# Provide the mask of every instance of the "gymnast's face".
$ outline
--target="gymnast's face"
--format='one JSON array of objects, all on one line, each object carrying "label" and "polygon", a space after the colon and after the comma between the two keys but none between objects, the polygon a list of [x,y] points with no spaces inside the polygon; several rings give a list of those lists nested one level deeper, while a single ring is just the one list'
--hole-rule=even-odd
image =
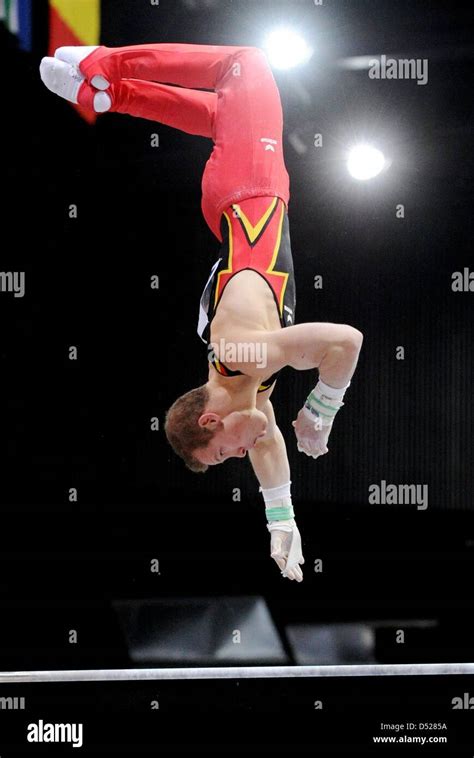
[{"label": "gymnast's face", "polygon": [[214,431],[214,435],[206,448],[201,448],[194,451],[193,455],[201,462],[208,465],[216,465],[232,457],[244,458],[248,450],[253,448],[265,435],[268,422],[265,414],[256,408],[248,411],[235,411],[223,417],[211,412],[204,413],[198,420],[199,425]]}]

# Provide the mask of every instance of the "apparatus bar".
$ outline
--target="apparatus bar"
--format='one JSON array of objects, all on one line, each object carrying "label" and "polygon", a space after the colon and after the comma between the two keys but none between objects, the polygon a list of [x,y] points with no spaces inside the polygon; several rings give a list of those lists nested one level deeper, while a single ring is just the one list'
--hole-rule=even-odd
[{"label": "apparatus bar", "polygon": [[445,675],[474,675],[474,663],[454,663],[436,664],[424,663],[422,664],[374,664],[352,665],[290,666],[258,666],[171,668],[149,668],[70,670],[0,672],[0,683],[69,682],[101,681],[168,680],[214,679],[292,678],[400,676]]}]

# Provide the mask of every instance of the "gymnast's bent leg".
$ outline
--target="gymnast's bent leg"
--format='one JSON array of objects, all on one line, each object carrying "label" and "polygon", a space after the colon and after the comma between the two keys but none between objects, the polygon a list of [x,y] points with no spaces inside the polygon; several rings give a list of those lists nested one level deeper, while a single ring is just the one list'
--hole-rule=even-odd
[{"label": "gymnast's bent leg", "polygon": [[[165,125],[173,127],[190,134],[214,138],[217,98],[216,93],[171,86],[155,82],[127,79],[111,86],[104,95],[110,97],[110,106],[108,110],[160,122]],[[79,92],[78,99],[79,104],[92,109],[96,93],[95,88],[84,82]]]},{"label": "gymnast's bent leg", "polygon": [[126,79],[110,86],[106,92],[95,89],[82,76],[78,77],[72,66],[58,59],[49,57],[43,59],[40,68],[41,77],[48,89],[68,100],[98,113],[112,111],[157,121],[193,135],[198,135],[214,139],[217,101],[216,93],[171,86],[154,82]]},{"label": "gymnast's bent leg", "polygon": [[[188,88],[207,88],[215,92],[199,92],[186,98],[192,109],[199,111],[207,126],[200,125],[197,132],[185,125],[190,132],[211,135],[214,142],[214,149],[206,165],[202,180],[202,211],[211,231],[222,242],[220,219],[225,208],[248,197],[265,196],[279,196],[288,206],[289,180],[283,157],[283,117],[279,93],[265,54],[256,47],[218,46],[158,43],[117,48],[98,47],[94,48],[71,47],[58,49],[54,58],[43,59],[41,66],[42,78],[47,87],[62,96],[101,112],[112,109],[132,113],[136,102],[138,109],[136,115],[150,117],[179,128],[179,114],[169,99],[179,97],[179,91],[161,89],[169,108],[153,102],[153,96],[158,93],[152,82]],[[139,82],[150,85],[149,96]],[[106,91],[98,91],[96,84],[107,87]],[[150,107],[153,115],[147,116]],[[208,117],[203,111],[214,114]]]},{"label": "gymnast's bent leg", "polygon": [[108,85],[129,78],[173,84],[191,88],[214,89],[236,54],[253,49],[242,46],[221,46],[175,43],[155,43],[157,44],[134,45],[119,47],[65,47],[57,49],[55,57],[77,67],[83,76],[97,89],[106,89]]}]

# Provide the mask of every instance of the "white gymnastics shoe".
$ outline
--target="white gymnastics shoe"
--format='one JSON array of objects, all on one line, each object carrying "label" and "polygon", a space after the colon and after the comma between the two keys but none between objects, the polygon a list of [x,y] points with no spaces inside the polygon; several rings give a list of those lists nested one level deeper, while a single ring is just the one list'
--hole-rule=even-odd
[{"label": "white gymnastics shoe", "polygon": [[40,75],[43,82],[49,90],[72,103],[80,104],[93,109],[97,113],[104,113],[111,109],[112,100],[108,92],[95,91],[89,86],[84,77],[75,66],[69,64],[57,58],[44,57],[40,65]]},{"label": "white gymnastics shoe", "polygon": [[[59,48],[55,52],[55,57],[72,65],[79,69],[81,62],[100,46],[64,46]],[[110,86],[110,82],[101,75],[95,75],[90,82],[96,89],[105,90]]]},{"label": "white gymnastics shoe", "polygon": [[43,82],[49,90],[72,103],[77,104],[79,91],[85,80],[84,76],[74,67],[56,58],[48,57],[44,57],[41,62],[40,67],[40,75]]}]

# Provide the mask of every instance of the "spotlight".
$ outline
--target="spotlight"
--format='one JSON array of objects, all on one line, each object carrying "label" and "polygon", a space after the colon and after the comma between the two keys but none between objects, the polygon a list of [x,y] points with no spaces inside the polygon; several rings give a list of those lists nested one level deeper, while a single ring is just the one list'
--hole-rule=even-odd
[{"label": "spotlight", "polygon": [[263,47],[272,66],[277,69],[290,69],[307,62],[313,53],[313,50],[309,47],[304,39],[296,31],[286,28],[278,28],[268,34],[263,43]]},{"label": "spotlight", "polygon": [[375,177],[383,170],[386,165],[385,157],[381,151],[369,145],[358,145],[351,150],[347,162],[347,167],[349,172],[352,177],[358,180],[364,181]]}]

